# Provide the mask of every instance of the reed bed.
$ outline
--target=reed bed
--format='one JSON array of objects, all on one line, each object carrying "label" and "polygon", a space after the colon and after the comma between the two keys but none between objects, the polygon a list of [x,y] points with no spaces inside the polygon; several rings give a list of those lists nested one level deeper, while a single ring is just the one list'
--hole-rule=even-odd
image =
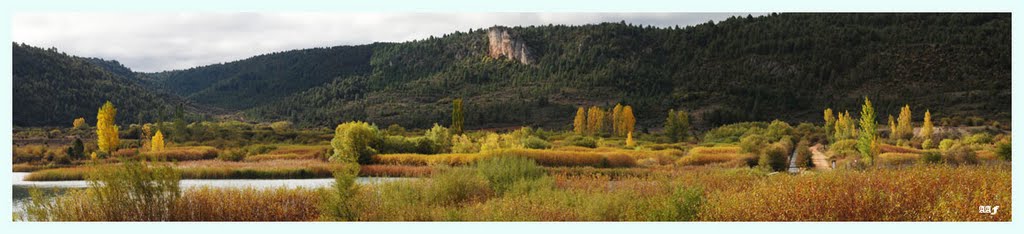
[{"label": "reed bed", "polygon": [[379,164],[396,165],[445,165],[454,166],[469,165],[483,158],[503,156],[522,157],[534,159],[539,165],[553,167],[578,166],[603,167],[631,167],[636,165],[636,158],[628,154],[619,152],[584,152],[526,149],[505,149],[471,154],[437,154],[433,155],[417,154],[380,154],[374,156],[374,162]]},{"label": "reed bed", "polygon": [[695,147],[689,151],[687,155],[679,159],[676,163],[677,165],[686,166],[700,166],[712,164],[728,163],[744,159],[751,156],[749,153],[742,153],[740,147],[732,146],[717,146],[715,147]]},{"label": "reed bed", "polygon": [[319,201],[319,191],[313,189],[299,188],[293,189],[219,188],[203,187],[185,190],[182,197],[176,202],[171,214],[171,221],[316,221],[320,213],[318,209]]},{"label": "reed bed", "polygon": [[164,161],[187,161],[213,159],[218,157],[219,151],[217,148],[206,146],[188,146],[186,147],[170,147],[160,151],[152,152],[143,152],[140,156],[152,159],[158,159]]},{"label": "reed bed", "polygon": [[[746,185],[744,189],[729,191],[714,191],[709,193],[707,205],[701,213],[701,220],[716,221],[1011,221],[1011,177],[1008,163],[1003,165],[953,167],[945,165],[936,165],[904,167],[894,169],[844,170],[799,176],[777,175],[757,183]],[[999,215],[978,214],[978,205],[1000,206]]]},{"label": "reed bed", "polygon": [[294,145],[277,146],[277,148],[266,153],[253,155],[245,157],[245,161],[257,161],[280,160],[308,160],[313,159],[326,160],[330,151],[330,146],[316,146]]},{"label": "reed bed", "polygon": [[387,165],[377,164],[375,165],[362,165],[359,172],[360,176],[375,177],[425,177],[429,176],[434,172],[434,168],[430,166],[419,166],[397,165]]},{"label": "reed bed", "polygon": [[922,153],[922,150],[918,149],[897,146],[886,144],[881,144],[879,147],[879,151],[882,153],[907,153],[918,154]]}]

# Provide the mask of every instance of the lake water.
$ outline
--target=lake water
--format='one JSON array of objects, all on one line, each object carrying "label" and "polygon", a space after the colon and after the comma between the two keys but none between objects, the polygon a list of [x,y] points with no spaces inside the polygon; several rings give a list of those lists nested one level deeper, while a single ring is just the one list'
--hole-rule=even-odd
[{"label": "lake water", "polygon": [[[224,188],[243,188],[247,187],[258,188],[278,188],[282,187],[291,188],[314,188],[331,186],[334,180],[333,178],[323,178],[319,179],[237,179],[207,180],[185,179],[181,180],[180,184],[182,188],[201,187],[206,186]],[[47,196],[55,196],[61,194],[70,189],[80,189],[88,187],[87,181],[25,181],[24,178],[30,173],[22,172],[14,172],[12,176],[12,194],[14,211],[20,212],[22,205],[29,201],[29,189],[33,187],[41,189]],[[411,178],[368,177],[360,177],[355,181],[360,184],[370,184],[409,179]]]}]

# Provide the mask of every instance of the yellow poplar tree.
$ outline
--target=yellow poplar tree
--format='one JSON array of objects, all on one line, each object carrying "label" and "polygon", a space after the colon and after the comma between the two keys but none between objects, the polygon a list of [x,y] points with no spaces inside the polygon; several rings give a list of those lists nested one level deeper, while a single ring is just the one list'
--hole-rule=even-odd
[{"label": "yellow poplar tree", "polygon": [[626,134],[631,134],[631,132],[635,131],[635,127],[636,121],[635,116],[634,116],[632,107],[628,105],[627,105],[623,107],[622,114],[622,131]]},{"label": "yellow poplar tree", "polygon": [[931,118],[930,111],[926,110],[926,111],[923,124],[920,133],[922,138],[926,139],[930,139],[933,132],[933,124],[931,120]]},{"label": "yellow poplar tree", "polygon": [[162,151],[164,148],[164,137],[161,131],[157,129],[157,131],[154,135],[151,140],[151,148],[150,150],[154,152]]},{"label": "yellow poplar tree", "polygon": [[897,135],[898,139],[909,139],[913,137],[913,129],[911,125],[911,117],[912,119],[911,111],[909,105],[905,105],[901,110],[899,116],[897,120],[897,127],[896,129],[898,133]]},{"label": "yellow poplar tree", "polygon": [[602,129],[605,119],[605,113],[601,108],[596,106],[592,106],[588,111],[587,116],[587,133],[591,135],[599,133]]},{"label": "yellow poplar tree", "polygon": [[620,104],[616,104],[613,109],[611,114],[612,122],[611,120],[612,126],[612,132],[616,135],[620,136],[625,134],[625,131],[623,129],[623,121],[622,117],[623,106]]},{"label": "yellow poplar tree", "polygon": [[629,147],[635,147],[636,145],[636,143],[633,138],[631,132],[629,132],[628,134],[627,132],[626,146]]},{"label": "yellow poplar tree", "polygon": [[586,130],[587,119],[586,116],[586,112],[583,107],[578,107],[578,109],[575,116],[573,124],[573,131],[577,134],[584,134]]},{"label": "yellow poplar tree", "polygon": [[97,122],[96,126],[97,130],[97,143],[100,151],[108,154],[113,151],[116,150],[119,144],[118,126],[115,125],[114,121],[116,114],[116,109],[110,101],[107,101],[99,110],[97,116]]},{"label": "yellow poplar tree", "polygon": [[898,131],[897,126],[894,121],[894,117],[892,115],[888,115],[888,125],[890,129],[890,138],[896,140],[894,139],[898,139]]}]

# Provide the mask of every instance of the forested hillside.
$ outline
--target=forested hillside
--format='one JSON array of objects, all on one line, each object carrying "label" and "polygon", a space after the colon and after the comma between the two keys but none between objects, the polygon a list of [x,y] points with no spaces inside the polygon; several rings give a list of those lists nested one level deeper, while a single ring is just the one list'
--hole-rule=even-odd
[{"label": "forested hillside", "polygon": [[464,98],[467,128],[476,128],[527,125],[561,128],[570,125],[577,106],[601,105],[607,108],[619,102],[634,106],[639,130],[659,127],[669,109],[684,109],[693,114],[697,125],[705,127],[741,121],[781,119],[792,121],[820,121],[822,108],[856,110],[864,95],[872,98],[882,115],[896,113],[903,104],[930,109],[935,119],[953,116],[977,116],[1008,121],[1010,108],[1010,14],[774,14],[760,17],[735,17],[724,21],[684,27],[660,28],[622,23],[570,26],[559,25],[480,29],[408,42],[297,50],[257,56],[244,60],[170,72],[136,74],[141,85],[183,96],[196,103],[240,112],[249,120],[266,121],[289,120],[303,126],[329,126],[349,120],[365,120],[384,126],[394,123],[422,129],[435,122],[447,124],[452,99]]},{"label": "forested hillside", "polygon": [[[160,117],[160,110],[167,110],[185,101],[173,95],[162,94],[141,85],[132,79],[121,75],[135,74],[115,61],[76,57],[60,52],[53,48],[45,49],[13,43],[13,123],[17,126],[71,126],[73,119],[83,117],[91,124],[95,122],[99,107],[108,100],[117,103],[118,112],[117,119],[119,123],[139,123],[143,121],[154,121]],[[171,115],[168,110],[165,115]]]}]

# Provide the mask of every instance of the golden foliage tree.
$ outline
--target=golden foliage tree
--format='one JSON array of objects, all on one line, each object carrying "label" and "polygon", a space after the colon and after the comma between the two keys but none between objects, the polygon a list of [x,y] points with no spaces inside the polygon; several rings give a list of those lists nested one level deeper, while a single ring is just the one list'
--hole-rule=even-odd
[{"label": "golden foliage tree", "polygon": [[96,126],[97,130],[97,143],[100,151],[108,154],[113,151],[116,150],[119,145],[119,137],[118,133],[119,129],[114,122],[117,110],[109,100],[99,109],[97,116],[97,122]]},{"label": "golden foliage tree", "polygon": [[636,145],[636,143],[632,136],[632,132],[628,132],[627,134],[626,145],[628,147],[635,147]]},{"label": "golden foliage tree", "polygon": [[601,131],[604,126],[605,116],[605,111],[600,108],[601,107],[593,106],[588,110],[587,117],[587,133],[591,135],[597,134]]},{"label": "golden foliage tree", "polygon": [[922,126],[920,133],[921,137],[925,139],[930,139],[932,134],[934,130],[934,127],[932,122],[931,119],[930,111],[926,110]]},{"label": "golden foliage tree", "polygon": [[573,125],[573,131],[577,134],[584,134],[586,131],[587,127],[587,123],[586,112],[583,107],[578,107],[574,120]]},{"label": "golden foliage tree", "polygon": [[896,123],[895,125],[894,117],[891,115],[889,115],[888,118],[888,124],[890,131],[890,138],[896,140],[894,139],[898,139],[898,135],[897,133],[898,131]]},{"label": "golden foliage tree", "polygon": [[155,152],[162,151],[165,147],[164,137],[161,131],[157,129],[157,131],[153,136],[151,140],[151,146],[150,151]]},{"label": "golden foliage tree", "polygon": [[897,139],[909,139],[913,137],[913,129],[911,123],[911,117],[912,119],[911,111],[909,105],[905,105],[901,110],[897,120],[896,135]]},{"label": "golden foliage tree", "polygon": [[73,128],[77,129],[81,129],[87,127],[86,122],[84,118],[81,117],[79,118],[74,119],[73,124]]},{"label": "golden foliage tree", "polygon": [[612,122],[611,120],[612,133],[615,135],[620,136],[624,135],[623,124],[623,106],[620,104],[616,104],[612,110],[611,116]]},{"label": "golden foliage tree", "polygon": [[838,117],[835,124],[834,131],[834,137],[836,141],[847,139],[853,139],[856,135],[856,126],[850,115],[848,111],[844,113],[839,113]]},{"label": "golden foliage tree", "polygon": [[629,134],[635,130],[636,119],[633,113],[633,109],[630,105],[623,106],[622,115],[622,129],[620,135]]}]

